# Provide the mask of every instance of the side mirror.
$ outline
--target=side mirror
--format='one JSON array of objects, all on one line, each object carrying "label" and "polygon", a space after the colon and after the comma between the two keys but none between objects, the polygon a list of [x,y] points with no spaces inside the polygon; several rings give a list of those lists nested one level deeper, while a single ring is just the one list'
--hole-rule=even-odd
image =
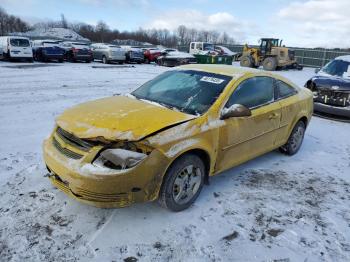
[{"label": "side mirror", "polygon": [[223,111],[222,109],[220,119],[222,120],[227,119],[233,117],[246,117],[251,116],[251,110],[243,105],[239,104],[235,104],[227,108],[223,108]]},{"label": "side mirror", "polygon": [[316,68],[315,71],[316,75],[320,70],[320,68]]}]

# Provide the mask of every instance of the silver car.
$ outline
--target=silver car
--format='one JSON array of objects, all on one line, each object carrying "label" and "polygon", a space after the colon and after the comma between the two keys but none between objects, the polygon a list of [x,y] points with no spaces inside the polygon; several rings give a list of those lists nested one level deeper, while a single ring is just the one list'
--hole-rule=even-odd
[{"label": "silver car", "polygon": [[93,58],[96,60],[100,60],[101,61],[105,64],[112,62],[119,62],[120,64],[124,63],[126,59],[126,55],[124,50],[120,47],[115,45],[100,43],[96,43],[91,45],[92,50],[93,54]]}]

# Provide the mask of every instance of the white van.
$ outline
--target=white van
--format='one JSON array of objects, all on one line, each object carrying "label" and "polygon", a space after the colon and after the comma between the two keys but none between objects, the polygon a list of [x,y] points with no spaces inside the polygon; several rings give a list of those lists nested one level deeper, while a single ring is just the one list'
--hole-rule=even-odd
[{"label": "white van", "polygon": [[29,39],[25,37],[11,36],[1,36],[0,39],[0,46],[3,51],[3,57],[10,60],[15,59],[25,59],[31,62],[33,62],[33,54],[31,45]]},{"label": "white van", "polygon": [[214,45],[212,43],[204,42],[191,42],[190,44],[189,53],[192,54],[204,54],[210,52],[214,52]]}]

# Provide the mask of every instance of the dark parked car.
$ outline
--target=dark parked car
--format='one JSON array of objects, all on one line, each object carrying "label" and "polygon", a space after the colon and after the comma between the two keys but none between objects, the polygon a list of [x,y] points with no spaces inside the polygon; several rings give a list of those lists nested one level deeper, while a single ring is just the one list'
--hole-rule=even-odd
[{"label": "dark parked car", "polygon": [[65,51],[64,49],[60,47],[61,42],[57,41],[47,40],[35,40],[32,42],[33,52],[33,56],[36,61],[46,62],[54,60],[56,60],[60,62],[63,62]]},{"label": "dark parked car", "polygon": [[172,67],[187,64],[192,64],[197,63],[197,61],[195,57],[189,53],[181,52],[175,49],[165,49],[161,51],[161,56],[157,57],[157,63],[158,65]]},{"label": "dark parked car", "polygon": [[125,51],[126,58],[126,62],[133,63],[139,63],[139,64],[144,62],[145,61],[144,52],[141,48],[129,46],[122,46],[122,47]]},{"label": "dark parked car", "polygon": [[314,98],[314,111],[343,117],[350,118],[350,56],[341,56],[331,61],[322,68],[320,69],[316,69],[316,75],[306,82],[305,87],[309,88],[313,92]]},{"label": "dark parked car", "polygon": [[77,42],[65,42],[61,45],[65,50],[65,58],[66,60],[71,62],[84,61],[89,63],[94,60],[93,59],[93,54],[89,44]]}]

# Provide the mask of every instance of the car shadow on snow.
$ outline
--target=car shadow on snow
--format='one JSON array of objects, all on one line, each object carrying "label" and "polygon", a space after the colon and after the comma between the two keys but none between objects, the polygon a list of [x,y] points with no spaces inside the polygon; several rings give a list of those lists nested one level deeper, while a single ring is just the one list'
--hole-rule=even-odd
[{"label": "car shadow on snow", "polygon": [[49,67],[58,66],[62,64],[45,63],[33,63],[31,64],[25,64],[15,65],[17,64],[11,65],[7,65],[1,66],[1,67],[13,69],[29,69],[36,68]]}]

